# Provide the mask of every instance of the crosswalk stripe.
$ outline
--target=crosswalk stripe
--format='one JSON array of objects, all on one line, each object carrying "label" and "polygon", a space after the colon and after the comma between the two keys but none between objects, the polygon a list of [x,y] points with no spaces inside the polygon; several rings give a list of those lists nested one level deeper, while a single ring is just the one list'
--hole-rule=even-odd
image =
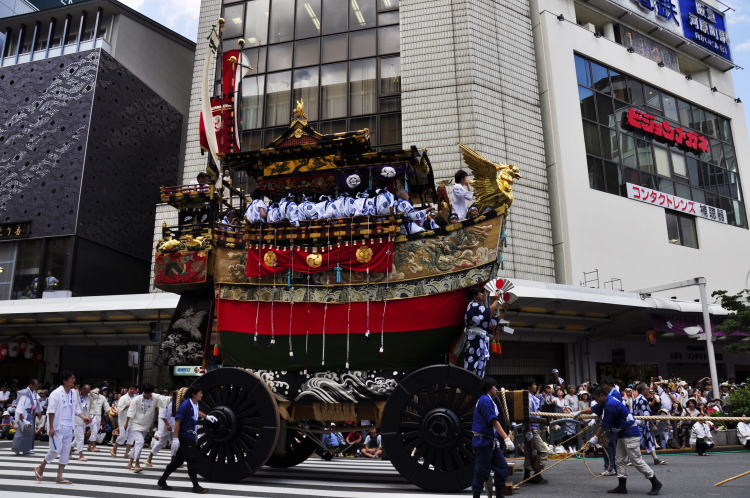
[{"label": "crosswalk stripe", "polygon": [[[37,443],[36,454],[15,456],[6,445],[0,445],[0,487],[3,491],[3,497],[57,495],[93,497],[107,496],[114,498],[138,496],[145,497],[157,496],[161,498],[185,497],[184,491],[190,491],[190,482],[184,466],[173,474],[169,480],[174,489],[167,492],[156,488],[156,481],[171,458],[168,451],[163,451],[153,458],[154,467],[135,474],[126,469],[127,460],[121,457],[111,458],[108,447],[102,447],[99,453],[85,453],[88,461],[71,460],[65,470],[65,476],[75,483],[71,487],[53,483],[57,464],[48,465],[43,484],[33,480],[33,467],[43,459],[47,449],[47,443]],[[424,492],[401,477],[388,461],[341,458],[327,461],[314,456],[296,467],[285,469],[262,468],[252,476],[238,483],[217,483],[200,481],[210,490],[213,497],[231,497],[242,496],[276,498],[286,497],[325,498],[375,498],[407,496],[417,496],[425,498],[448,498],[466,494],[437,494]],[[141,458],[142,464],[148,454],[145,448]]]}]

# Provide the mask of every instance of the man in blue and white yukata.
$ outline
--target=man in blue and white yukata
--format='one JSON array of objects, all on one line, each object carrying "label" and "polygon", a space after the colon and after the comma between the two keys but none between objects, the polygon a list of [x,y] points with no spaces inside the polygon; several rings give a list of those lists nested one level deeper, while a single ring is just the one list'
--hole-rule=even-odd
[{"label": "man in blue and white yukata", "polygon": [[245,217],[248,222],[252,224],[262,223],[266,222],[268,207],[263,199],[263,194],[258,189],[252,193],[252,201],[248,206],[245,213]]},{"label": "man in blue and white yukata", "polygon": [[508,475],[508,468],[499,438],[505,441],[505,450],[512,452],[515,448],[512,440],[505,432],[499,422],[497,406],[493,400],[497,393],[496,381],[492,378],[486,378],[482,384],[482,394],[476,403],[473,415],[472,430],[473,435],[472,444],[475,454],[474,470],[472,482],[473,498],[479,498],[486,482],[489,478],[490,471],[494,471],[494,477],[496,496],[502,496],[502,491]]},{"label": "man in blue and white yukata", "polygon": [[644,383],[640,383],[636,387],[638,394],[633,403],[632,413],[636,417],[637,423],[641,431],[641,447],[651,454],[654,461],[654,465],[663,465],[667,463],[657,457],[655,440],[651,428],[651,420],[639,420],[638,417],[643,416],[652,416],[648,400],[645,395],[650,388]]},{"label": "man in blue and white yukata", "polygon": [[416,210],[409,199],[409,194],[404,190],[399,190],[397,194],[397,198],[395,206],[396,213],[404,215],[404,225],[401,229],[407,234],[413,234],[425,231],[422,225],[426,217],[426,210]]},{"label": "man in blue and white yukata", "polygon": [[473,372],[482,379],[485,375],[487,362],[490,356],[489,342],[493,332],[498,324],[495,315],[500,304],[499,299],[499,294],[494,297],[492,304],[486,306],[487,292],[483,287],[477,286],[470,289],[470,296],[471,300],[467,307],[465,315],[466,337],[464,368]]},{"label": "man in blue and white yukata", "polygon": [[295,200],[294,194],[289,194],[279,202],[279,209],[282,220],[287,221],[294,226],[299,226],[299,218],[300,220],[298,206]]},{"label": "man in blue and white yukata", "polygon": [[35,430],[36,415],[41,412],[41,404],[37,393],[38,383],[37,379],[31,379],[27,388],[18,391],[15,418],[17,426],[17,430],[13,439],[12,447],[12,451],[16,454],[30,455],[34,454],[33,449]]},{"label": "man in blue and white yukata", "polygon": [[588,446],[596,445],[600,436],[607,430],[617,433],[616,454],[616,468],[618,480],[618,486],[608,491],[608,493],[621,494],[627,494],[627,466],[628,462],[651,482],[652,487],[647,495],[657,495],[663,484],[657,479],[654,472],[644,461],[640,449],[641,433],[633,415],[624,404],[609,394],[607,387],[599,386],[593,392],[594,399],[598,404],[591,410],[601,418],[601,425],[596,434],[587,442],[582,451],[586,450]]}]

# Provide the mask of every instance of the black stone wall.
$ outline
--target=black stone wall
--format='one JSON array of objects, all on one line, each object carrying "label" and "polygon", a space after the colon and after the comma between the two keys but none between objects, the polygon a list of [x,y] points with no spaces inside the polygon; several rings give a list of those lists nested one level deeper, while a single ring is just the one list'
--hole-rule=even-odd
[{"label": "black stone wall", "polygon": [[[137,258],[150,262],[152,252],[155,206],[159,199],[159,185],[175,185],[179,162],[182,115],[108,54],[101,53],[83,175],[83,185],[77,232],[79,236]],[[148,269],[144,278],[148,280]]]},{"label": "black stone wall", "polygon": [[56,236],[73,234],[75,230],[84,155],[99,58],[99,51],[90,51],[7,67],[0,69],[0,223],[31,221],[30,237]]}]

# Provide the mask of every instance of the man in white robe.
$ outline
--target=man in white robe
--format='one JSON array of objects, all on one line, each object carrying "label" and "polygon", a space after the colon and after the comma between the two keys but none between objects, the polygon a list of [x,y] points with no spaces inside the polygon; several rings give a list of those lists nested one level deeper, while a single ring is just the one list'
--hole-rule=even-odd
[{"label": "man in white robe", "polygon": [[463,220],[467,218],[468,207],[474,202],[474,193],[471,189],[467,173],[463,169],[456,172],[454,177],[455,183],[452,189],[452,211],[458,216],[459,220]]},{"label": "man in white robe", "polygon": [[117,404],[119,434],[111,451],[111,456],[116,457],[118,448],[120,446],[125,446],[125,452],[124,457],[129,458],[130,449],[133,445],[133,441],[126,427],[127,418],[127,414],[131,403],[137,394],[137,386],[130,386],[126,394],[122,395]]}]

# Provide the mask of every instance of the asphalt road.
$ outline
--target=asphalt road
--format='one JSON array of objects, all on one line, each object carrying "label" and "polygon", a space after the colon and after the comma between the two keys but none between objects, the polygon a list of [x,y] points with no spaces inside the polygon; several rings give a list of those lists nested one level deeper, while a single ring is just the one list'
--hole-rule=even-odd
[{"label": "asphalt road", "polygon": [[[342,458],[327,462],[314,456],[300,465],[290,469],[261,469],[258,473],[242,482],[233,484],[203,483],[215,497],[312,498],[393,498],[402,497],[443,498],[472,496],[470,490],[459,493],[442,494],[423,491],[404,480],[387,461]],[[89,454],[89,462],[72,462],[66,469],[66,477],[74,481],[74,485],[61,487],[51,482],[55,472],[49,471],[44,484],[33,481],[32,467],[43,458],[46,444],[39,444],[35,456],[14,456],[10,451],[10,441],[0,441],[0,497],[14,497],[67,496],[125,498],[138,497],[175,498],[191,496],[184,468],[175,473],[170,483],[176,488],[172,491],[160,491],[154,483],[170,458],[166,451],[155,458],[155,468],[134,475],[125,469],[125,461],[121,458],[115,460],[108,456],[109,448],[103,447],[101,453]],[[750,452],[713,453],[706,457],[689,454],[664,456],[669,465],[656,467],[657,474],[664,484],[662,496],[681,497],[750,497],[750,475],[717,488],[714,483],[750,469]],[[542,485],[523,484],[515,493],[518,497],[568,497],[607,496],[606,491],[618,483],[615,477],[592,478],[582,459],[569,459],[544,473],[550,484]],[[628,485],[630,495],[645,496],[651,484],[629,466],[630,477]],[[588,459],[587,463],[593,472],[601,471],[601,459]],[[522,471],[514,475],[515,483],[521,479]],[[523,461],[514,461],[520,469]],[[552,459],[548,465],[558,462]]]}]

